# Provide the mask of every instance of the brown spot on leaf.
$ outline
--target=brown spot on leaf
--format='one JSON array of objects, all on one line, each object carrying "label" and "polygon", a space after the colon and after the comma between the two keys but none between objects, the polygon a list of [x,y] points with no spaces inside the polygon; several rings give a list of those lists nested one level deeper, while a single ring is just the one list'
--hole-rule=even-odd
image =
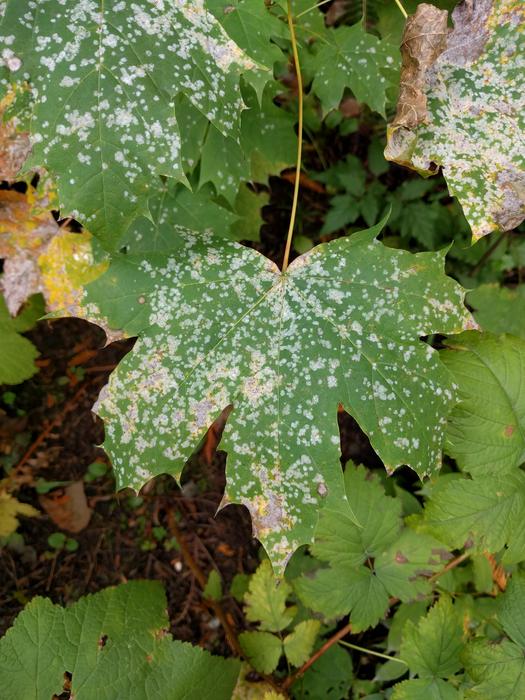
[{"label": "brown spot on leaf", "polygon": [[510,437],[514,434],[515,430],[515,426],[513,425],[509,425],[505,427],[504,432],[505,437]]}]

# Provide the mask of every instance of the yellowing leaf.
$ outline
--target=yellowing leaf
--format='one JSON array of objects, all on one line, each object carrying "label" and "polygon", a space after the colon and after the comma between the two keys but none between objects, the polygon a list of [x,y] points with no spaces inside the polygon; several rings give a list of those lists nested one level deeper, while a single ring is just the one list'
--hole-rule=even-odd
[{"label": "yellowing leaf", "polygon": [[52,311],[71,308],[79,302],[83,286],[99,277],[106,270],[108,265],[106,261],[95,263],[92,248],[91,235],[88,231],[80,234],[66,232],[62,232],[51,240],[45,251],[39,256],[38,261],[41,278],[41,290],[46,298],[48,309]]},{"label": "yellowing leaf", "polygon": [[59,227],[50,210],[58,205],[55,191],[47,178],[41,177],[37,190],[30,185],[25,193],[11,190],[0,190],[0,257],[5,258],[4,269],[0,285],[9,311],[12,315],[16,314],[29,296],[39,292],[43,293],[49,311],[72,308],[79,300],[83,286],[97,278],[108,267],[105,262],[95,263],[92,247],[92,238],[90,232],[73,233]]},{"label": "yellowing leaf", "polygon": [[18,516],[26,516],[30,517],[38,515],[40,513],[29,504],[22,503],[13,496],[5,491],[0,490],[0,537],[6,537],[15,532],[19,524]]}]

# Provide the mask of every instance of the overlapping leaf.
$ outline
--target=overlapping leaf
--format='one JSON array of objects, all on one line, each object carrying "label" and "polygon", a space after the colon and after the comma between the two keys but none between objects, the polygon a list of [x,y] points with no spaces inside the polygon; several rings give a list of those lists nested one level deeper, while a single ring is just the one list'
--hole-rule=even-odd
[{"label": "overlapping leaf", "polygon": [[464,696],[469,700],[484,700],[488,697],[492,700],[512,700],[525,696],[525,631],[523,625],[525,614],[524,604],[525,598],[525,580],[522,573],[515,573],[501,601],[498,619],[507,637],[496,643],[491,643],[487,640],[479,639],[468,645],[462,656],[466,671],[471,681],[470,686]]},{"label": "overlapping leaf", "polygon": [[214,657],[201,649],[172,639],[167,630],[169,623],[166,611],[166,600],[161,587],[157,582],[136,581],[87,596],[68,608],[62,608],[43,598],[36,598],[20,613],[13,626],[0,641],[0,669],[2,680],[2,699],[17,700],[21,698],[49,698],[62,694],[65,671],[71,674],[71,694],[79,700],[122,698],[138,700],[148,697],[157,697],[169,700],[196,697],[211,700],[230,700],[240,668],[239,661]]},{"label": "overlapping leaf", "polygon": [[474,547],[481,552],[485,550],[496,553],[503,550],[503,560],[509,564],[521,561],[525,558],[525,523],[523,517],[525,510],[525,476],[520,470],[494,477],[486,475],[468,479],[459,478],[448,481],[433,491],[430,501],[425,507],[425,523],[431,533],[445,542],[452,548]]},{"label": "overlapping leaf", "polygon": [[461,401],[451,414],[447,430],[446,451],[456,459],[461,468],[472,473],[498,474],[515,468],[525,461],[525,341],[511,336],[496,336],[468,332],[446,342],[450,349],[442,353],[442,359],[453,375],[458,386]]},{"label": "overlapping leaf", "polygon": [[325,112],[338,107],[343,96],[345,87],[350,88],[358,101],[368,104],[370,108],[385,115],[386,90],[395,83],[398,54],[391,45],[381,41],[373,35],[365,31],[361,22],[351,27],[340,27],[326,32],[325,37],[315,57],[311,59],[313,76],[312,90],[319,98]]},{"label": "overlapping leaf", "polygon": [[393,700],[458,700],[462,697],[458,691],[444,680],[455,674],[461,668],[460,653],[463,647],[461,619],[448,599],[442,598],[417,625],[408,620],[404,628],[401,649],[401,656],[408,664],[411,672],[419,677],[394,686]]},{"label": "overlapping leaf", "polygon": [[321,514],[312,551],[317,558],[330,564],[330,568],[319,569],[314,576],[297,579],[295,583],[296,591],[303,602],[314,610],[321,612],[328,618],[341,616],[349,612],[354,631],[376,625],[388,608],[389,598],[393,596],[405,601],[430,593],[431,587],[428,578],[442,567],[449,553],[435,539],[403,527],[400,500],[386,496],[381,485],[362,468],[346,467],[345,481],[349,507],[346,513],[325,508]]},{"label": "overlapping leaf", "polygon": [[460,286],[443,274],[443,253],[413,255],[387,248],[374,239],[381,226],[319,247],[294,261],[284,275],[270,261],[254,251],[207,235],[179,235],[179,247],[170,254],[116,257],[108,273],[89,286],[80,314],[109,327],[141,336],[136,345],[116,371],[96,410],[106,421],[106,444],[121,485],[139,487],[156,473],[168,472],[177,476],[208,428],[226,406],[234,404],[222,441],[229,454],[227,482],[223,504],[240,502],[250,509],[255,534],[263,541],[274,563],[282,566],[298,544],[310,542],[320,504],[342,499],[342,476],[338,465],[339,441],[336,417],[338,402],[342,402],[364,429],[390,471],[400,464],[410,464],[421,476],[439,468],[443,423],[454,398],[449,378],[435,352],[418,337],[436,331],[457,332],[469,322]]},{"label": "overlapping leaf", "polygon": [[204,0],[185,0],[173,4],[164,0],[142,4],[124,0],[111,0],[101,5],[93,0],[47,0],[29,5],[10,0],[2,24],[3,61],[14,80],[29,80],[34,93],[34,112],[32,122],[33,164],[44,165],[57,177],[61,207],[65,214],[74,215],[110,247],[118,240],[134,217],[147,212],[147,200],[160,174],[184,179],[181,161],[181,139],[174,108],[174,97],[181,92],[225,135],[238,134],[239,116],[243,107],[238,78],[256,69],[259,85],[262,69],[271,77],[268,67],[259,65],[231,40],[207,8]]},{"label": "overlapping leaf", "polygon": [[[445,49],[433,63],[427,66],[423,82],[409,86],[420,91],[426,102],[426,110],[421,110],[415,123],[408,123],[399,117],[393,122],[386,154],[388,158],[427,173],[435,172],[435,165],[441,165],[451,193],[458,197],[476,240],[494,230],[507,230],[519,224],[525,216],[525,151],[523,137],[525,122],[524,60],[523,3],[519,0],[476,0],[459,4],[453,13],[454,29],[447,37]],[[429,39],[435,42],[436,26],[427,26]],[[426,45],[420,38],[425,33],[421,27],[419,43],[420,58]],[[425,4],[417,11],[424,13]]]},{"label": "overlapping leaf", "polygon": [[35,346],[26,338],[20,334],[29,330],[43,313],[43,309],[35,296],[18,317],[12,318],[2,295],[0,295],[0,383],[16,384],[30,378],[37,370],[34,360],[40,355]]}]

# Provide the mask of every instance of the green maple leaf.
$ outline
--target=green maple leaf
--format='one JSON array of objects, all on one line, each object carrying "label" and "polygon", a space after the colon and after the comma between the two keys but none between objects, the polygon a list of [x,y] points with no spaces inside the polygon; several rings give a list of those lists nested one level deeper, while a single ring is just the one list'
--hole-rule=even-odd
[{"label": "green maple leaf", "polygon": [[166,611],[166,600],[161,584],[151,581],[134,581],[87,596],[67,608],[60,607],[43,598],[34,598],[17,617],[13,626],[0,641],[0,667],[3,700],[19,700],[23,698],[49,698],[62,693],[65,670],[72,674],[71,693],[79,700],[122,698],[138,700],[148,697],[161,697],[166,700],[197,697],[209,700],[230,700],[240,668],[239,661],[214,657],[199,648],[172,639],[167,630],[169,623]]},{"label": "green maple leaf", "polygon": [[260,105],[253,90],[243,90],[243,96],[247,109],[242,112],[240,137],[238,141],[231,137],[225,136],[217,129],[212,126],[202,134],[199,186],[211,182],[219,193],[232,203],[237,195],[240,180],[249,180],[265,184],[268,180],[269,175],[277,174],[295,162],[297,150],[297,137],[294,130],[295,118],[293,114],[275,105],[273,99],[277,93],[275,86],[270,85],[265,89]]},{"label": "green maple leaf", "polygon": [[240,113],[244,107],[239,86],[240,75],[263,70],[231,40],[201,0],[149,3],[144,7],[129,0],[110,0],[101,6],[92,0],[84,2],[47,0],[29,5],[9,0],[2,25],[2,43],[9,47],[3,59],[14,79],[30,81],[34,97],[32,125],[33,155],[28,166],[45,166],[57,177],[61,207],[67,213],[76,216],[111,248],[136,216],[147,213],[147,201],[160,174],[185,180],[181,159],[181,140],[185,136],[178,128],[174,99],[180,92],[225,135],[238,136]]},{"label": "green maple leaf", "polygon": [[458,463],[461,468],[474,474],[496,474],[514,469],[525,461],[525,344],[525,340],[508,336],[493,336],[470,331],[447,341],[448,350],[442,352],[442,359],[453,375],[459,391],[461,401],[452,412],[447,430],[446,450]]},{"label": "green maple leaf", "polygon": [[361,22],[350,27],[343,26],[329,31],[324,35],[326,39],[322,42],[316,55],[307,59],[306,66],[310,66],[314,77],[311,90],[319,97],[324,113],[339,106],[346,88],[350,88],[358,101],[366,103],[372,109],[385,116],[386,90],[393,85],[393,77],[399,61],[398,52],[389,44],[366,32]]},{"label": "green maple leaf", "polygon": [[[256,61],[260,66],[272,67],[276,61],[282,61],[284,57],[282,52],[272,40],[275,37],[288,38],[288,29],[285,21],[274,13],[274,8],[262,0],[206,0],[206,7],[214,16],[237,45],[242,47],[246,54]],[[250,83],[256,90],[260,99],[268,78],[268,71],[255,68],[248,75]]]},{"label": "green maple leaf", "polygon": [[435,172],[436,164],[441,166],[451,194],[458,197],[476,240],[494,230],[508,230],[518,225],[525,216],[525,151],[523,147],[523,133],[525,126],[523,67],[521,62],[525,37],[521,29],[522,5],[521,0],[496,0],[489,3],[476,3],[472,8],[468,5],[458,5],[453,14],[455,28],[448,36],[445,49],[433,64],[426,69],[424,92],[426,96],[426,118],[415,125],[394,122],[386,152],[388,158],[428,174]]},{"label": "green maple leaf", "polygon": [[440,468],[444,419],[454,399],[450,379],[433,349],[418,340],[420,336],[435,332],[457,332],[469,322],[460,286],[443,273],[444,253],[413,254],[385,247],[375,239],[381,226],[318,247],[297,259],[283,275],[271,261],[250,249],[204,234],[180,234],[172,254],[116,256],[107,274],[89,286],[79,313],[97,323],[140,337],[132,352],[120,363],[96,409],[106,422],[106,449],[111,456],[120,485],[140,488],[152,475],[167,472],[177,477],[208,428],[228,404],[235,405],[224,432],[223,445],[230,455],[223,503],[243,503],[251,512],[255,533],[265,545],[274,564],[282,566],[298,545],[311,542],[320,505],[343,500],[336,413],[339,402],[344,404],[368,435],[389,470],[408,463],[422,476]]},{"label": "green maple leaf", "polygon": [[232,238],[233,234],[231,230],[232,225],[239,222],[238,216],[216,202],[212,195],[211,186],[205,187],[197,192],[190,191],[184,185],[171,182],[159,183],[159,191],[149,201],[150,217],[138,217],[132,224],[121,241],[121,245],[125,245],[130,252],[151,251],[167,251],[171,250],[179,230],[213,230],[216,235]]}]

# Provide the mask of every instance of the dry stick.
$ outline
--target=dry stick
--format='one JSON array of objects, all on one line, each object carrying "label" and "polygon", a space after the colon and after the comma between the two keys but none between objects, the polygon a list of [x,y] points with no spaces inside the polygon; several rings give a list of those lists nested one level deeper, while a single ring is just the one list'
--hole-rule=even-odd
[{"label": "dry stick", "polygon": [[451,560],[444,568],[429,578],[428,581],[432,583],[445,574],[456,567],[464,561],[470,556],[470,552],[464,552],[464,553]]},{"label": "dry stick", "polygon": [[491,256],[500,244],[506,237],[509,231],[505,231],[500,234],[496,239],[492,245],[487,249],[473,269],[468,273],[470,277],[475,276],[480,269]]},{"label": "dry stick", "polygon": [[[168,523],[168,527],[178,543],[183,557],[186,564],[203,590],[206,586],[207,580],[206,576],[199,566],[191,553],[183,535],[177,523],[173,512],[169,509],[167,513]],[[241,647],[234,629],[229,623],[223,610],[219,603],[210,599],[205,599],[206,604],[214,613],[220,622],[225,632],[228,643],[232,651],[240,658],[245,658],[245,655]],[[264,674],[258,674],[277,691],[282,690],[272,677]]]},{"label": "dry stick", "polygon": [[[173,512],[171,510],[167,512],[169,528],[177,541],[186,564],[191,571],[203,590],[206,586],[207,580],[206,576],[195,560],[188,547],[184,537],[176,522]],[[224,612],[219,604],[215,601],[206,598],[206,603],[213,611],[223,626],[229,646],[235,654],[242,657],[243,653],[235,632],[228,621]]]},{"label": "dry stick", "polygon": [[62,421],[66,414],[74,408],[79,398],[87,390],[88,383],[84,383],[77,391],[71,399],[67,401],[62,411],[49,423],[47,427],[43,429],[24,454],[17,464],[13,471],[15,473],[24,465],[42,443],[49,435],[53,429],[55,427]]},{"label": "dry stick", "polygon": [[339,642],[342,638],[351,632],[351,624],[349,623],[331,637],[292,675],[287,677],[281,685],[281,690],[286,690],[292,686],[319,658],[335,644]]}]

